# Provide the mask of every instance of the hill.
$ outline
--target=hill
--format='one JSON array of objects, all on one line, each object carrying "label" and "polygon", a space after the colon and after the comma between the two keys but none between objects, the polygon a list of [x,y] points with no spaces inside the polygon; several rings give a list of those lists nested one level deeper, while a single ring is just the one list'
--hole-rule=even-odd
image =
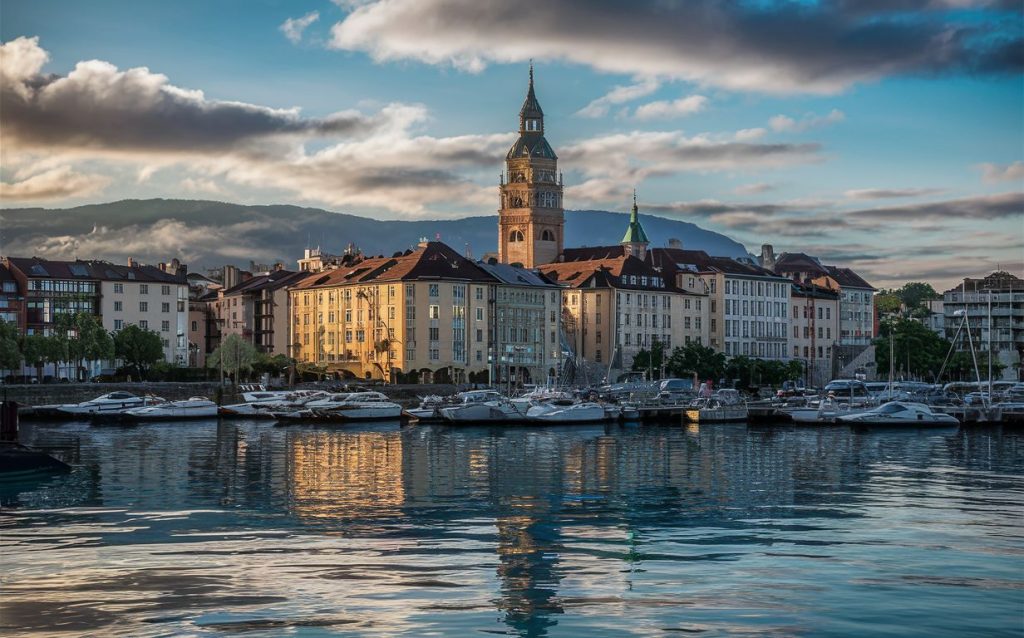
[{"label": "hill", "polygon": [[[382,220],[291,205],[247,205],[197,200],[150,199],[121,201],[62,209],[29,208],[0,210],[0,255],[37,256],[56,259],[97,258],[121,263],[129,257],[151,264],[177,257],[194,270],[231,263],[245,267],[251,259],[263,264],[281,260],[292,269],[305,247],[318,247],[337,254],[351,241],[368,254],[389,254],[415,245],[421,237],[437,237],[462,253],[468,246],[476,257],[496,250],[496,215],[440,220]],[[718,233],[702,229],[692,223],[641,214],[641,220],[653,245],[665,245],[670,238],[680,239],[686,248],[701,249],[716,255],[737,257],[748,254],[744,246]],[[619,243],[627,222],[627,214],[604,211],[566,211],[566,244],[570,246],[603,245]]]}]

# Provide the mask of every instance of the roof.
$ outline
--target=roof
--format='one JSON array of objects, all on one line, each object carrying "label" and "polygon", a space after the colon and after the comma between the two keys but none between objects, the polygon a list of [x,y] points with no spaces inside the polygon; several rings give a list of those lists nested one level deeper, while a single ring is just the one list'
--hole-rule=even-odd
[{"label": "roof", "polygon": [[843,288],[860,288],[872,290],[876,290],[872,285],[867,282],[851,269],[834,266],[825,266],[829,276],[833,279]]},{"label": "roof", "polygon": [[558,159],[552,148],[541,133],[522,133],[507,153],[506,159],[513,159],[523,157],[529,157],[553,159]]},{"label": "roof", "polygon": [[783,253],[776,258],[774,272],[781,274],[796,272],[809,273],[820,275],[828,274],[826,268],[815,258],[803,253]]},{"label": "roof", "polygon": [[483,262],[479,261],[475,264],[498,281],[510,285],[525,286],[558,287],[557,283],[547,277],[537,270],[532,270],[507,264]]},{"label": "roof", "polygon": [[[564,286],[577,288],[586,287],[606,288],[610,287],[643,290],[656,290],[672,292],[682,292],[675,288],[674,283],[669,277],[653,269],[650,265],[636,257],[630,255],[611,258],[552,263],[537,267],[544,275]],[[641,277],[649,277],[648,281],[660,279],[663,285],[659,286],[654,283],[643,284],[639,283]],[[637,283],[631,283],[631,276],[637,276]]]},{"label": "roof", "polygon": [[533,67],[531,63],[529,73],[529,82],[527,95],[520,112],[521,121],[528,118],[543,119],[543,112],[536,97],[534,87],[534,80]]},{"label": "roof", "polygon": [[638,216],[638,210],[636,202],[636,196],[634,191],[634,199],[627,229],[621,243],[641,243],[648,244],[649,240],[640,223]]},{"label": "roof", "polygon": [[965,278],[962,283],[946,291],[944,294],[963,292],[964,288],[973,292],[980,290],[1010,290],[1019,291],[1024,290],[1024,280],[1006,271],[996,271],[983,278]]},{"label": "roof", "polygon": [[123,265],[97,260],[79,260],[71,261],[49,260],[36,257],[29,258],[9,257],[8,264],[29,278],[101,280],[99,281],[134,281],[179,284],[187,284],[185,272],[170,274],[150,265]]},{"label": "roof", "polygon": [[810,283],[805,283],[793,282],[791,293],[793,297],[800,297],[821,299],[834,300],[838,300],[839,296],[838,292],[825,287]]},{"label": "roof", "polygon": [[309,273],[283,270],[279,270],[255,276],[224,291],[225,296],[230,295],[267,290],[274,290],[287,285],[292,284],[304,278]]},{"label": "roof", "polygon": [[0,263],[0,281],[14,281],[14,277],[8,268],[4,264]]},{"label": "roof", "polygon": [[475,281],[493,283],[494,279],[474,262],[462,256],[442,242],[435,241],[422,243],[417,249],[389,257],[367,258],[349,267],[336,269],[326,272],[309,274],[295,284],[295,288],[303,289],[361,283],[372,283],[394,281],[437,280]]}]

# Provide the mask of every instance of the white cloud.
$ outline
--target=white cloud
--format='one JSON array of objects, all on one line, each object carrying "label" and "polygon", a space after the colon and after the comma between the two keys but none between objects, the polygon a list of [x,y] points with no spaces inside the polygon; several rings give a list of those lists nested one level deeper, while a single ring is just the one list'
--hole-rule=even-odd
[{"label": "white cloud", "polygon": [[938,188],[904,188],[902,189],[871,188],[867,189],[858,189],[848,190],[844,192],[844,196],[851,199],[867,200],[917,197],[936,194],[944,192],[944,189]]},{"label": "white cloud", "polygon": [[693,95],[671,101],[657,101],[637,106],[634,116],[640,120],[675,118],[690,115],[704,110],[708,101],[706,97],[699,95]]},{"label": "white cloud", "polygon": [[1006,164],[984,163],[977,166],[982,172],[984,181],[990,183],[995,183],[1003,181],[1024,181],[1024,162],[1020,161],[1016,161],[1010,164]]},{"label": "white cloud", "polygon": [[14,183],[0,182],[0,199],[10,202],[66,199],[73,197],[85,197],[101,191],[111,182],[111,178],[104,175],[78,173],[70,166],[61,166],[32,175]]},{"label": "white cloud", "polygon": [[299,18],[289,18],[278,27],[288,40],[297,45],[302,39],[305,29],[318,20],[320,16],[318,11],[312,11]]},{"label": "white cloud", "polygon": [[737,141],[754,141],[763,137],[766,133],[766,129],[762,128],[750,128],[746,129],[741,129],[735,132],[734,137]]},{"label": "white cloud", "polygon": [[781,114],[770,118],[769,125],[772,130],[778,132],[793,132],[797,133],[830,125],[845,120],[845,116],[843,112],[837,109],[834,109],[824,116],[819,116],[812,114],[808,114],[797,120]]},{"label": "white cloud", "polygon": [[617,85],[613,89],[603,96],[594,100],[575,113],[580,117],[595,118],[602,117],[608,114],[611,106],[629,102],[651,94],[659,88],[660,83],[653,78],[645,78],[640,81],[628,86]]},{"label": "white cloud", "polygon": [[776,188],[773,184],[765,183],[753,183],[737,186],[733,191],[734,193],[740,195],[750,195],[763,193],[775,190]]},{"label": "white cloud", "polygon": [[220,195],[224,195],[224,190],[213,180],[205,178],[199,178],[187,177],[180,181],[180,186],[189,192],[196,193],[206,193]]}]

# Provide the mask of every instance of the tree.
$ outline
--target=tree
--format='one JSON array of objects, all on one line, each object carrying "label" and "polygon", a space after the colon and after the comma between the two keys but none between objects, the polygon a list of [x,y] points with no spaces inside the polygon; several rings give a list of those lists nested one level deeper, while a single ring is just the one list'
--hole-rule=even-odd
[{"label": "tree", "polygon": [[[937,375],[950,348],[950,343],[919,322],[901,318],[883,322],[881,326],[879,338],[875,340],[875,356],[877,368],[881,376],[887,376],[890,366],[890,350],[893,350],[893,370],[902,378],[915,377],[932,380]],[[893,342],[890,348],[890,338]]]},{"label": "tree", "polygon": [[141,327],[131,324],[114,334],[113,339],[115,356],[124,361],[125,365],[133,370],[136,376],[140,378],[145,378],[151,366],[164,358],[162,341],[158,333],[140,328]]},{"label": "tree", "polygon": [[36,377],[41,383],[43,376],[43,368],[48,363],[54,363],[60,360],[62,349],[61,344],[57,338],[40,334],[31,334],[23,337],[21,347],[22,353],[26,362],[36,368]]},{"label": "tree", "polygon": [[897,294],[890,292],[884,292],[875,295],[874,299],[875,307],[881,315],[889,315],[896,314],[900,312],[902,302],[900,298]]},{"label": "tree", "polygon": [[895,292],[909,311],[913,311],[921,307],[924,301],[942,298],[930,284],[921,282],[909,282]]},{"label": "tree", "polygon": [[695,374],[701,379],[717,380],[724,376],[726,365],[726,358],[724,354],[695,342],[690,342],[684,346],[675,348],[672,353],[667,364],[668,373],[674,377],[688,377]]},{"label": "tree", "polygon": [[637,371],[650,371],[652,379],[660,378],[662,366],[666,363],[664,348],[664,344],[656,340],[652,342],[651,350],[641,349],[634,357],[632,365],[632,370]]},{"label": "tree", "polygon": [[259,353],[251,343],[236,334],[231,334],[226,337],[218,347],[207,358],[207,366],[213,368],[223,366],[223,370],[233,372],[232,377],[235,383],[239,382],[240,374],[252,370],[254,365],[257,361]]},{"label": "tree", "polygon": [[99,317],[88,313],[79,313],[74,316],[75,335],[70,350],[73,354],[80,370],[84,368],[84,361],[94,361],[109,360],[114,358],[114,341],[110,334],[104,330]]},{"label": "tree", "polygon": [[20,366],[22,359],[21,349],[19,345],[19,338],[17,326],[15,324],[0,320],[0,370],[15,369]]}]

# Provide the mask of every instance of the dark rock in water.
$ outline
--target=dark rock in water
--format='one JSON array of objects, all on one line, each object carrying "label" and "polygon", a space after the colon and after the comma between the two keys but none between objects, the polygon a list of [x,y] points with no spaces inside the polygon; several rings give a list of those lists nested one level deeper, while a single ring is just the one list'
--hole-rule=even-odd
[{"label": "dark rock in water", "polygon": [[71,469],[69,465],[43,452],[29,448],[17,443],[4,442],[0,444],[0,478],[8,478],[13,475],[34,472],[65,472]]}]

